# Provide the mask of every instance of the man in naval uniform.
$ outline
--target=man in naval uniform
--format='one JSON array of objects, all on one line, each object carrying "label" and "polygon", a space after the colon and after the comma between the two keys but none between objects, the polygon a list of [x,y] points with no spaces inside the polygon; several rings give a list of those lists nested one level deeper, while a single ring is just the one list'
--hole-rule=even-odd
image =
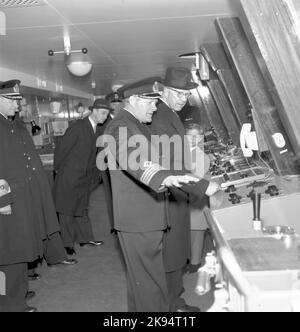
[{"label": "man in naval uniform", "polygon": [[[59,226],[49,183],[40,159],[37,153],[31,137],[27,130],[17,118],[13,120],[18,107],[17,100],[22,99],[19,89],[20,80],[12,80],[5,82],[0,82],[0,271],[5,274],[5,295],[0,295],[0,312],[11,312],[36,311],[36,308],[27,306],[25,297],[28,290],[27,263],[43,257],[47,252],[48,243],[51,238],[59,238]],[[58,261],[65,259],[63,255]]]},{"label": "man in naval uniform", "polygon": [[[103,138],[108,145],[107,153],[111,179],[114,214],[114,227],[117,232],[127,269],[127,287],[128,311],[135,312],[168,312],[170,309],[163,257],[163,244],[165,232],[168,227],[168,220],[166,212],[166,193],[168,187],[187,187],[190,182],[195,183],[195,191],[202,192],[207,187],[207,183],[187,174],[178,176],[173,172],[161,166],[159,162],[159,156],[151,141],[151,132],[146,124],[151,123],[153,114],[156,110],[156,105],[159,95],[153,93],[152,86],[154,82],[145,80],[121,88],[118,92],[123,94],[124,99],[124,108],[108,125]],[[97,159],[97,164],[100,169],[104,165],[102,152]]]}]

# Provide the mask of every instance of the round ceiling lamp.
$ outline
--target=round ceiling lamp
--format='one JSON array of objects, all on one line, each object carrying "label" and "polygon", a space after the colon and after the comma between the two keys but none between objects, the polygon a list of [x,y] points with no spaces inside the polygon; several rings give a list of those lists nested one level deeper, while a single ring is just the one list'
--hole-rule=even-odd
[{"label": "round ceiling lamp", "polygon": [[86,54],[82,53],[71,53],[68,57],[67,56],[66,65],[68,69],[73,75],[81,77],[87,75],[92,69],[92,64],[89,58]]},{"label": "round ceiling lamp", "polygon": [[88,62],[78,61],[74,62],[70,62],[67,66],[68,70],[74,75],[79,77],[87,75],[91,70],[92,68],[92,64]]},{"label": "round ceiling lamp", "polygon": [[79,77],[87,75],[92,69],[92,64],[90,59],[88,55],[87,56],[88,50],[88,49],[84,47],[80,50],[72,50],[71,48],[71,44],[70,37],[67,33],[64,37],[64,50],[62,51],[58,51],[48,50],[48,55],[51,57],[55,55],[56,54],[65,54],[65,63],[69,71],[75,76],[79,76]]}]

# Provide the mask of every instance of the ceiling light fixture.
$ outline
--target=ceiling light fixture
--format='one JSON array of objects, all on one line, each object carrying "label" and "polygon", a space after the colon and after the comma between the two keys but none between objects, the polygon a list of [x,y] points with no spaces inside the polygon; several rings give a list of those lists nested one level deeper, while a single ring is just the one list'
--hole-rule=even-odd
[{"label": "ceiling light fixture", "polygon": [[92,68],[92,64],[87,57],[83,56],[82,53],[72,53],[67,57],[66,61],[66,65],[68,69],[73,75],[81,77],[86,75],[90,72]]},{"label": "ceiling light fixture", "polygon": [[73,75],[81,77],[87,75],[92,69],[92,64],[88,56],[87,57],[88,50],[87,48],[83,48],[80,50],[71,50],[71,46],[70,37],[68,36],[64,36],[64,51],[56,51],[50,50],[48,51],[48,55],[52,57],[56,54],[65,54],[66,60],[66,65],[68,69]]}]

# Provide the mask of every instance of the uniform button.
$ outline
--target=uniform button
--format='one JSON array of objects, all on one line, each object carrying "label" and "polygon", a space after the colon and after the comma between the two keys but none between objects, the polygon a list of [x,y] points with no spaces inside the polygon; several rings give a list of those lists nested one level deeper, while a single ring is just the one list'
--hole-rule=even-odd
[{"label": "uniform button", "polygon": [[30,181],[33,179],[30,177],[27,179]]},{"label": "uniform button", "polygon": [[12,135],[14,132],[14,130],[11,130]]},{"label": "uniform button", "polygon": [[29,168],[29,165],[26,165],[26,168]]},{"label": "uniform button", "polygon": [[37,169],[35,168],[31,169],[34,171]]},{"label": "uniform button", "polygon": [[31,160],[30,156],[29,158],[28,156],[28,160]]}]

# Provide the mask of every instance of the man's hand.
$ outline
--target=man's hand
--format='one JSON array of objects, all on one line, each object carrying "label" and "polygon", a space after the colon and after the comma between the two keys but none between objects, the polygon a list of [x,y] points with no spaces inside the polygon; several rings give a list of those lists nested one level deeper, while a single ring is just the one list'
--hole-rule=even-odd
[{"label": "man's hand", "polygon": [[11,205],[8,205],[8,206],[1,208],[0,209],[0,215],[11,215],[12,213]]},{"label": "man's hand", "polygon": [[[2,179],[0,179],[0,197],[5,195],[11,192],[10,187],[6,180]],[[10,215],[12,212],[11,205],[10,205],[0,208],[0,215]]]},{"label": "man's hand", "polygon": [[188,175],[184,175],[180,176],[170,176],[165,179],[162,184],[162,185],[166,187],[170,187],[174,186],[177,187],[181,187],[183,183],[184,184],[187,184],[191,182],[195,183],[199,181],[201,179]]},{"label": "man's hand", "polygon": [[10,188],[9,185],[6,180],[2,179],[0,179],[0,197],[4,195],[5,195],[10,192]]},{"label": "man's hand", "polygon": [[205,194],[208,196],[212,196],[213,195],[219,191],[221,190],[221,189],[218,183],[214,182],[210,182]]}]

